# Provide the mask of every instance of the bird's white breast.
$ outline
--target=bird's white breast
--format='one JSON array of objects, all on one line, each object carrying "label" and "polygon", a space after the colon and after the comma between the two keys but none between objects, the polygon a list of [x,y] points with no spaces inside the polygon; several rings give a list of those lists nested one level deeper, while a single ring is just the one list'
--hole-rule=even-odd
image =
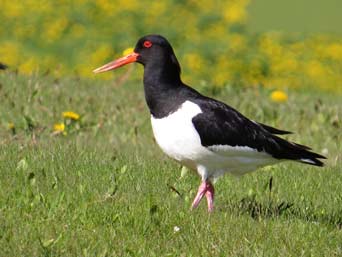
[{"label": "bird's white breast", "polygon": [[206,149],[201,144],[200,138],[192,122],[193,117],[202,112],[199,106],[189,101],[185,101],[177,111],[164,118],[158,119],[151,116],[152,129],[156,140],[158,144],[165,153],[172,158],[176,159],[178,161],[185,163],[192,160],[198,160]]}]

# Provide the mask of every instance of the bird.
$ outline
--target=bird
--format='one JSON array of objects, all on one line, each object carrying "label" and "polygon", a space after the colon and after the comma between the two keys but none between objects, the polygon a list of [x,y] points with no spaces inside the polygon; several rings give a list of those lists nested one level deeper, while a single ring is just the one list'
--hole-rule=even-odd
[{"label": "bird", "polygon": [[235,175],[243,175],[268,165],[272,165],[287,160],[295,161],[316,166],[321,166],[325,164],[319,159],[326,159],[326,157],[312,151],[310,147],[296,143],[288,141],[279,136],[292,133],[291,132],[275,128],[249,119],[232,107],[218,100],[206,96],[181,81],[181,68],[171,45],[165,37],[155,34],[144,36],[138,40],[133,52],[93,70],[94,73],[106,72],[128,64],[136,62],[144,66],[143,80],[145,99],[150,112],[152,128],[155,140],[164,153],[184,166],[197,172],[202,180],[192,204],[191,209],[196,209],[205,195],[207,202],[207,209],[209,213],[213,211],[215,194],[214,183],[218,178],[227,173]]},{"label": "bird", "polygon": [[4,70],[8,68],[8,66],[0,62],[0,70]]}]

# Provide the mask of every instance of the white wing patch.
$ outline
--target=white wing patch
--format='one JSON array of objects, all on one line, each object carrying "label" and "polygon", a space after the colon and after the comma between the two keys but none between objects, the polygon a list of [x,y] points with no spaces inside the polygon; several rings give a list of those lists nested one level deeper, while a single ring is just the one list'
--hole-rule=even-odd
[{"label": "white wing patch", "polygon": [[303,162],[305,163],[314,164],[315,164],[315,162],[309,159],[308,159],[303,158],[299,160]]},{"label": "white wing patch", "polygon": [[255,155],[256,152],[258,152],[257,150],[247,146],[239,146],[221,145],[213,145],[208,147],[209,150],[216,152],[220,154],[227,155]]}]

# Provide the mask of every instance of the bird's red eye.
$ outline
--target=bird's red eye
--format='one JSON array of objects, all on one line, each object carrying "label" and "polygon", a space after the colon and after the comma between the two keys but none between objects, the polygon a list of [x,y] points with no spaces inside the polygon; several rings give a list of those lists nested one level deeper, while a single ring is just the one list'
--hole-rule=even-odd
[{"label": "bird's red eye", "polygon": [[147,40],[148,41],[144,41],[143,46],[147,48],[150,48],[152,46],[152,42]]}]

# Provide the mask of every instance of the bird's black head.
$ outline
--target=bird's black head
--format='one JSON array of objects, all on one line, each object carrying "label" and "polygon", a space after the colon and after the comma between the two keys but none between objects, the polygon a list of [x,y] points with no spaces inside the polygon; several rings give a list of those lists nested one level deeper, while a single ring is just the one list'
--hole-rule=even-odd
[{"label": "bird's black head", "polygon": [[169,42],[163,37],[159,35],[148,35],[139,39],[135,47],[134,52],[127,55],[123,57],[109,63],[93,71],[97,73],[108,71],[120,67],[129,63],[136,62],[143,64],[145,67],[150,67],[154,69],[159,68],[164,68],[167,70],[175,72],[179,74],[180,72],[180,66],[175,55],[173,50]]},{"label": "bird's black head", "polygon": [[159,65],[166,62],[170,65],[174,65],[178,67],[180,72],[180,66],[176,58],[173,50],[170,44],[167,39],[159,35],[148,35],[141,38],[137,43],[134,52],[138,53],[139,55],[136,61],[145,65],[154,64]]}]

